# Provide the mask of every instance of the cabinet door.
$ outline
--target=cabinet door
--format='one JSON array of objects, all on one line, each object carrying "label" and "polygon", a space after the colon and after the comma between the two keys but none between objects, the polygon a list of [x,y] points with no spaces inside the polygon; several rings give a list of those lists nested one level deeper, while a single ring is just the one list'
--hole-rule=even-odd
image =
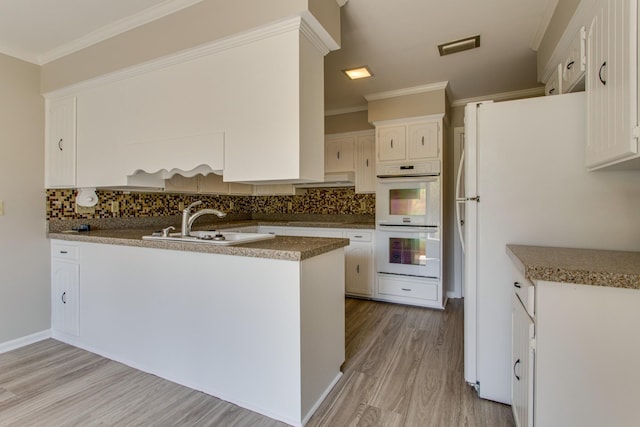
[{"label": "cabinet door", "polygon": [[198,176],[190,177],[185,177],[179,174],[175,174],[170,178],[165,180],[165,191],[172,192],[179,192],[198,193]]},{"label": "cabinet door", "polygon": [[223,176],[211,173],[206,175],[199,177],[199,184],[198,188],[199,192],[203,193],[222,194],[229,194],[229,183],[223,182]]},{"label": "cabinet door", "polygon": [[378,160],[382,162],[388,161],[405,160],[406,156],[406,126],[393,126],[391,127],[384,127],[377,130],[377,134],[378,140],[377,144]]},{"label": "cabinet door", "polygon": [[46,133],[46,164],[45,187],[52,188],[74,187],[76,183],[76,97],[46,101],[48,106],[46,113],[47,126]]},{"label": "cabinet door", "polygon": [[[579,91],[584,89],[584,84],[583,79],[586,68],[586,31],[585,27],[581,27],[579,31],[575,35],[569,49],[569,53],[563,65],[562,76],[562,84],[563,92]],[[582,85],[578,83],[583,82]]]},{"label": "cabinet door", "polygon": [[354,295],[372,297],[371,261],[373,256],[372,244],[356,243],[352,242],[349,246],[345,248],[345,293]]},{"label": "cabinet door", "polygon": [[52,326],[54,330],[75,336],[79,335],[79,264],[57,260],[53,259],[51,265],[52,303]]},{"label": "cabinet door", "polygon": [[558,95],[562,93],[562,66],[560,63],[556,68],[551,76],[545,85],[545,95],[549,96],[554,95]]},{"label": "cabinet door", "polygon": [[608,0],[603,1],[590,27],[587,39],[587,114],[588,120],[587,135],[586,166],[593,169],[636,157],[638,153],[637,78],[637,3],[629,0]]},{"label": "cabinet door", "polygon": [[512,301],[512,407],[515,420],[517,426],[526,427],[533,427],[534,352],[530,345],[531,341],[534,337],[534,324],[516,294],[514,294]]},{"label": "cabinet door", "polygon": [[436,121],[432,123],[425,123],[410,125],[408,129],[409,135],[409,150],[408,155],[409,159],[417,159],[438,158],[439,154],[439,125]]},{"label": "cabinet door", "polygon": [[253,185],[249,184],[242,183],[230,182],[229,185],[229,194],[232,195],[252,195],[253,193]]},{"label": "cabinet door", "polygon": [[295,194],[295,187],[291,184],[268,184],[266,185],[254,185],[254,195],[291,195]]},{"label": "cabinet door", "polygon": [[345,138],[331,139],[326,140],[325,145],[325,173],[332,172],[346,172],[354,170],[354,137],[343,137]]},{"label": "cabinet door", "polygon": [[357,158],[355,180],[356,178],[355,187],[356,193],[371,193],[375,192],[376,177],[375,174],[375,140],[373,135],[364,135],[357,138],[356,146]]}]

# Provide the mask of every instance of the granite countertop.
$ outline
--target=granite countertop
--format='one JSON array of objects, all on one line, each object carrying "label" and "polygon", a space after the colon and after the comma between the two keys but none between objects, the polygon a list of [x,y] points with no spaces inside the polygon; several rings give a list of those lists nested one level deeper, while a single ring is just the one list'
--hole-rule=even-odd
[{"label": "granite countertop", "polygon": [[[173,241],[151,240],[142,240],[142,236],[151,234],[154,230],[148,229],[104,229],[86,232],[49,232],[48,237],[52,239],[118,245],[120,245],[207,253],[297,261],[301,261],[349,245],[349,239],[343,238],[331,238],[280,236],[270,239],[254,242],[227,246],[195,243],[186,243]],[[235,227],[242,224],[234,224]]]},{"label": "granite countertop", "polygon": [[520,271],[527,279],[590,285],[634,289],[640,289],[640,252],[580,249],[517,245],[509,244],[506,251]]}]

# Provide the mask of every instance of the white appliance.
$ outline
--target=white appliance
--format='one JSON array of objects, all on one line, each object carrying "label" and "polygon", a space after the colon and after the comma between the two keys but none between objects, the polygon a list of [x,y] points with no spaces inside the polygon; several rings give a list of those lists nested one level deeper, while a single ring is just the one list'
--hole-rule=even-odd
[{"label": "white appliance", "polygon": [[381,224],[396,225],[429,226],[436,227],[440,226],[440,194],[441,188],[439,176],[425,175],[427,176],[414,176],[378,178],[376,190],[376,223]]},{"label": "white appliance", "polygon": [[376,237],[376,262],[378,273],[433,278],[440,278],[441,271],[440,248],[440,229],[436,226],[404,226],[378,225]]},{"label": "white appliance", "polygon": [[505,102],[468,104],[465,111],[465,144],[464,175],[464,194],[457,194],[457,203],[464,204],[464,218],[458,218],[458,225],[463,220],[465,257],[464,264],[465,309],[464,342],[465,380],[476,387],[479,397],[510,404],[511,301],[512,287],[510,281],[512,263],[504,249],[508,243],[536,245],[623,250],[638,250],[640,239],[640,172],[633,171],[586,172],[585,164],[585,93],[568,94]]},{"label": "white appliance", "polygon": [[376,199],[376,298],[389,301],[444,309],[444,299],[442,293],[441,195],[440,160],[407,164],[377,165]]}]

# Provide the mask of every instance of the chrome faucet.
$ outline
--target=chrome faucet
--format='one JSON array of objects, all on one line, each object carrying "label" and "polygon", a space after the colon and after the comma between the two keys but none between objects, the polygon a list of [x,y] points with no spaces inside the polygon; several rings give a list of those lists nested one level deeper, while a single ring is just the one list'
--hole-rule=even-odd
[{"label": "chrome faucet", "polygon": [[194,213],[195,214],[191,215],[191,209],[196,206],[201,205],[203,202],[199,200],[191,204],[182,211],[182,217],[181,236],[184,237],[189,236],[191,231],[192,226],[195,220],[201,216],[209,214],[212,214],[222,218],[226,216],[226,213],[223,212],[216,209],[203,209]]}]

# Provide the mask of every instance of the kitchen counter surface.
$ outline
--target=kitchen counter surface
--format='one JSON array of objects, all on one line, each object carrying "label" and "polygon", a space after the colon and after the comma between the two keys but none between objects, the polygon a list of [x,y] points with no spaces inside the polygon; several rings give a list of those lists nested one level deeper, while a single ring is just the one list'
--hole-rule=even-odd
[{"label": "kitchen counter surface", "polygon": [[527,279],[590,285],[634,289],[640,289],[640,252],[614,251],[517,245],[509,244],[507,248],[507,253],[520,271]]},{"label": "kitchen counter surface", "polygon": [[[71,241],[77,241],[106,244],[132,246],[185,251],[232,255],[250,257],[300,261],[349,245],[349,240],[345,238],[330,238],[308,237],[280,236],[270,239],[250,243],[224,246],[200,243],[187,243],[171,241],[149,240],[142,240],[142,236],[151,234],[154,230],[148,229],[105,229],[86,232],[49,232],[48,237],[52,239]],[[254,225],[248,221],[240,223],[234,223],[233,226]]]}]

